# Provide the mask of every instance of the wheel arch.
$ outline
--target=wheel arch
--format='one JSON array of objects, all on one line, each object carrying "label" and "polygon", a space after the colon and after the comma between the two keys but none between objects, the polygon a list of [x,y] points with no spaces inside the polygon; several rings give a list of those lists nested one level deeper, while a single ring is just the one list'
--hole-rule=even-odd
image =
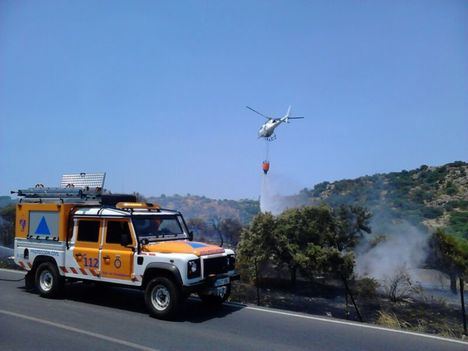
[{"label": "wheel arch", "polygon": [[155,262],[147,265],[143,278],[142,286],[144,289],[152,278],[159,277],[165,277],[170,279],[174,281],[180,289],[183,285],[182,277],[179,270],[174,264],[161,262]]},{"label": "wheel arch", "polygon": [[33,263],[31,270],[33,272],[35,272],[40,265],[47,262],[51,263],[55,265],[59,273],[60,276],[61,274],[61,273],[58,265],[56,260],[53,257],[44,255],[39,255],[35,257]]}]

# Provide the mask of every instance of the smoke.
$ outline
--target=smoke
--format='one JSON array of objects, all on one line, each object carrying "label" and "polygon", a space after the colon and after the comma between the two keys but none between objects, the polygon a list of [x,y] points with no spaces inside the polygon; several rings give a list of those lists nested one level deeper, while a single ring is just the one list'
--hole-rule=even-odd
[{"label": "smoke", "polygon": [[294,193],[299,188],[294,181],[282,175],[265,174],[262,175],[261,184],[260,207],[261,212],[270,212],[274,215],[278,215],[289,208],[298,207],[292,196],[281,195],[287,193]]},{"label": "smoke", "polygon": [[[391,277],[402,268],[406,270],[413,280],[418,280],[417,273],[417,269],[423,266],[428,254],[428,233],[423,230],[416,227],[405,221],[400,221],[390,226],[386,226],[385,236],[382,241],[377,244],[369,239],[356,248],[356,273],[360,276],[369,276],[383,281]],[[373,232],[379,232],[379,223],[372,223]]]}]

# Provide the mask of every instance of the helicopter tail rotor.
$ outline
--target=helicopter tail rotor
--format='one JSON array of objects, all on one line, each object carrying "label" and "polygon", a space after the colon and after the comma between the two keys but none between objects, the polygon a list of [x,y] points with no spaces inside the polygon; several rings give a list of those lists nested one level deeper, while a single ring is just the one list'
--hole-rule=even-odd
[{"label": "helicopter tail rotor", "polygon": [[290,123],[289,119],[302,119],[305,117],[299,116],[290,116],[291,108],[291,106],[289,106],[288,110],[285,116],[283,117],[285,122],[288,123]]}]

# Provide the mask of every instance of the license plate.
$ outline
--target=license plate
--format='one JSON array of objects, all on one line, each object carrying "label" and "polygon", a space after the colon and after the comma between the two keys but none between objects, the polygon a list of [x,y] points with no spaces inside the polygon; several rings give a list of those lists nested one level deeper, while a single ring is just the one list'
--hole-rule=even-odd
[{"label": "license plate", "polygon": [[229,284],[230,280],[229,277],[224,278],[218,279],[215,282],[214,286],[217,287]]},{"label": "license plate", "polygon": [[223,298],[227,291],[227,287],[225,286],[220,286],[222,287],[217,287],[216,290],[216,295],[220,297],[221,298]]}]

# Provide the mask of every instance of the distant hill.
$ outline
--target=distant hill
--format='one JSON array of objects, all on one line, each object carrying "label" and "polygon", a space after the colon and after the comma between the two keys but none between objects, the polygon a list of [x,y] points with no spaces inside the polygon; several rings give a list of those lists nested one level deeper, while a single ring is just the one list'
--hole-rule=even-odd
[{"label": "distant hill", "polygon": [[252,219],[260,210],[258,201],[245,199],[246,200],[221,200],[211,199],[203,196],[189,195],[184,196],[178,195],[169,196],[163,195],[156,197],[149,197],[148,201],[156,202],[165,208],[176,209],[182,212],[186,218],[201,218],[207,221],[214,219],[221,219],[230,218],[239,220],[243,224],[248,224]]},{"label": "distant hill", "polygon": [[[343,204],[365,206],[374,214],[373,222],[380,232],[384,232],[397,221],[405,221],[421,228],[432,229],[443,226],[452,234],[468,239],[468,163],[458,161],[441,166],[433,167],[424,165],[416,169],[375,175],[318,184],[311,189],[305,188],[297,194],[280,198],[285,208],[290,208],[325,203],[334,207]],[[248,223],[260,210],[258,201],[252,200],[218,200],[192,195],[183,196],[179,195],[169,196],[152,197],[148,200],[160,203],[163,207],[177,209],[184,213],[186,217],[191,218],[197,217],[207,220],[211,218],[238,218],[243,224]]]}]

